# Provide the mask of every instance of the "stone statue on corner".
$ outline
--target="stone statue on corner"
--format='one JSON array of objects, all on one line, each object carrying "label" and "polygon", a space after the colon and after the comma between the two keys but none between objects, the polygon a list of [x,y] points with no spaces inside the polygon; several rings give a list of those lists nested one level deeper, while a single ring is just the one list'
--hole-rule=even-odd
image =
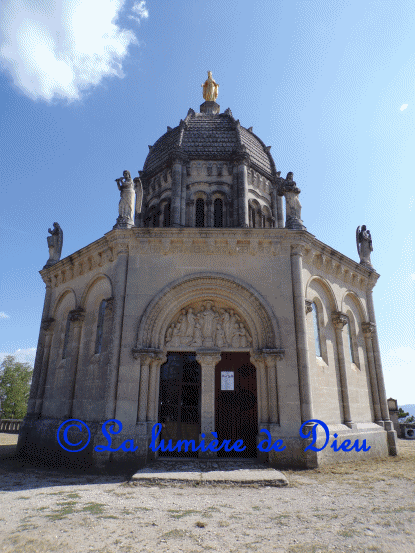
[{"label": "stone statue on corner", "polygon": [[362,227],[358,226],[356,230],[356,241],[357,249],[360,259],[360,263],[370,269],[374,269],[373,268],[370,258],[370,255],[373,250],[372,240],[370,231],[366,229],[366,225],[362,225]]},{"label": "stone statue on corner", "polygon": [[120,192],[119,213],[116,224],[113,228],[130,228],[134,226],[135,196],[135,187],[137,184],[132,179],[129,171],[125,170],[123,173],[123,177],[116,179],[117,185]]},{"label": "stone statue on corner", "polygon": [[296,185],[296,183],[293,179],[293,173],[289,172],[285,180],[281,179],[279,195],[285,196],[286,202],[286,213],[287,217],[286,222],[286,228],[297,230],[304,230],[306,229],[301,218],[301,211],[302,207],[299,199],[299,195],[301,191]]},{"label": "stone statue on corner", "polygon": [[44,268],[48,267],[55,264],[60,260],[63,242],[63,232],[60,226],[57,222],[53,222],[53,230],[49,228],[48,232],[52,235],[47,237],[47,241],[49,250],[49,258]]}]

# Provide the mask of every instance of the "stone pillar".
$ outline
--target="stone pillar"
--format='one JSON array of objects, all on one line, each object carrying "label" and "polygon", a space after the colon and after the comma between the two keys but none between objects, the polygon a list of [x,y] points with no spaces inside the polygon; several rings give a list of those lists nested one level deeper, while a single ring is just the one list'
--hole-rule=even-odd
[{"label": "stone pillar", "polygon": [[205,205],[206,211],[206,227],[210,228],[213,227],[213,220],[212,205],[213,203],[211,197],[209,196],[206,201]]},{"label": "stone pillar", "polygon": [[294,311],[296,338],[297,356],[299,380],[300,392],[301,412],[302,422],[313,419],[311,388],[311,381],[308,355],[305,304],[305,300],[302,270],[302,258],[304,250],[302,245],[298,244],[293,244],[291,248],[291,263],[293,294]]},{"label": "stone pillar", "polygon": [[265,364],[263,357],[260,353],[255,355],[251,355],[251,363],[255,365],[256,369],[257,379],[257,398],[259,427],[269,424],[269,404],[268,395],[267,376]]},{"label": "stone pillar", "polygon": [[195,201],[193,200],[188,200],[186,203],[186,209],[187,213],[186,218],[186,226],[189,227],[194,227],[195,225]]},{"label": "stone pillar", "polygon": [[33,414],[40,415],[42,411],[42,406],[44,397],[47,373],[49,364],[50,352],[51,345],[55,326],[54,319],[50,318],[42,321],[42,327],[45,333],[45,342],[43,354],[41,367],[39,376],[39,380],[37,388],[37,392],[35,400],[35,405],[33,410]]},{"label": "stone pillar", "polygon": [[[222,357],[216,352],[204,352],[197,354],[196,359],[201,366],[201,422],[201,434],[205,434],[205,443],[206,445],[214,438],[210,432],[215,431],[215,367]],[[207,458],[216,457],[216,453],[208,451],[206,452],[199,451],[199,458]]]},{"label": "stone pillar", "polygon": [[181,200],[182,194],[181,185],[182,173],[182,169],[181,158],[175,157],[172,164],[172,177],[171,200],[171,227],[180,227],[181,217]]},{"label": "stone pillar", "polygon": [[376,370],[373,352],[371,338],[376,326],[370,322],[362,322],[362,330],[365,340],[366,351],[368,363],[370,381],[371,385],[373,409],[374,409],[375,423],[383,426],[382,416],[380,406],[379,397],[379,393],[376,374]]},{"label": "stone pillar", "polygon": [[160,372],[160,368],[162,364],[166,362],[167,358],[165,354],[158,353],[160,354],[155,354],[154,358],[151,361],[149,373],[149,387],[147,407],[147,421],[151,422],[151,426],[157,422],[158,418],[158,402],[159,394]]},{"label": "stone pillar", "polygon": [[277,217],[276,224],[277,228],[284,228],[284,216],[283,197],[278,195],[277,196]]},{"label": "stone pillar", "polygon": [[184,163],[182,167],[181,188],[181,208],[180,223],[182,227],[186,227],[186,204],[187,206],[186,197],[186,193],[187,171],[186,166]]},{"label": "stone pillar", "polygon": [[128,258],[129,256],[128,243],[122,242],[115,242],[114,247],[117,257],[116,265],[114,273],[115,275],[113,293],[114,297],[113,306],[112,329],[112,339],[109,353],[106,409],[105,415],[106,420],[115,418],[118,379],[120,356],[122,333],[122,324],[124,313],[125,298],[126,290],[128,267]]},{"label": "stone pillar", "polygon": [[140,353],[141,359],[141,363],[140,386],[139,392],[138,415],[138,422],[146,422],[147,420],[148,394],[149,396],[149,380],[150,364],[154,358],[154,354],[148,353]]},{"label": "stone pillar", "polygon": [[343,331],[344,326],[348,323],[348,319],[346,315],[340,312],[332,312],[332,321],[335,329],[337,352],[339,366],[339,370],[341,386],[341,390],[343,410],[344,424],[352,428],[356,428],[356,425],[352,423],[350,408],[350,403],[346,367],[344,352]]},{"label": "stone pillar", "polygon": [[73,414],[73,405],[79,356],[79,352],[82,329],[82,325],[86,314],[82,308],[78,308],[69,312],[69,320],[71,321],[72,333],[72,345],[70,355],[70,364],[67,369],[68,373],[68,398],[67,413],[65,413],[65,417],[71,418]]},{"label": "stone pillar", "polygon": [[372,289],[368,289],[367,294],[367,307],[370,321],[374,325],[372,329],[371,339],[372,343],[377,380],[381,413],[384,423],[384,427],[388,435],[389,455],[397,455],[397,435],[394,429],[392,421],[390,420],[383,375],[380,351],[376,327],[376,322],[373,302]]},{"label": "stone pillar", "polygon": [[238,218],[240,227],[245,228],[249,227],[248,195],[248,181],[247,166],[249,162],[248,157],[243,157],[238,163],[237,171],[238,177],[238,189],[239,203],[238,210],[239,216]]},{"label": "stone pillar", "polygon": [[39,381],[41,372],[45,346],[46,331],[50,323],[54,321],[54,319],[49,319],[49,315],[52,293],[51,278],[45,280],[46,290],[42,316],[42,321],[39,333],[38,343],[33,373],[27,412],[28,416],[35,412]]},{"label": "stone pillar", "polygon": [[269,422],[272,424],[278,424],[279,420],[278,403],[277,387],[276,370],[277,356],[273,354],[268,354],[264,353],[263,355],[267,369],[268,385],[269,409]]}]

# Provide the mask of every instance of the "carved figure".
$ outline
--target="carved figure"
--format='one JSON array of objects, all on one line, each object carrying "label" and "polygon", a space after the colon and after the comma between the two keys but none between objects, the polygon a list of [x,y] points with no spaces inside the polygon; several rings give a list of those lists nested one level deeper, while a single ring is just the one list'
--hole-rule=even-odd
[{"label": "carved figure", "polygon": [[130,226],[134,226],[135,192],[135,187],[129,171],[125,170],[122,177],[118,179],[115,179],[121,196],[119,204],[119,216],[116,223]]},{"label": "carved figure", "polygon": [[370,255],[373,250],[372,240],[370,231],[366,229],[366,225],[362,225],[362,227],[358,226],[356,230],[356,242],[358,254],[360,258],[360,263],[369,267],[369,268],[373,268],[370,258]]},{"label": "carved figure", "polygon": [[212,301],[207,301],[202,307],[198,314],[193,307],[181,310],[176,323],[171,323],[166,332],[165,339],[166,346],[174,348],[197,347],[216,347],[220,348],[229,347],[238,348],[240,347],[245,348],[250,346],[252,339],[244,325],[232,309],[228,310],[221,308],[219,312]]},{"label": "carved figure", "polygon": [[216,83],[212,77],[212,72],[208,70],[208,77],[204,84],[202,85],[203,89],[203,98],[207,101],[216,101],[218,94],[218,92],[219,84]]},{"label": "carved figure", "polygon": [[56,263],[60,260],[63,242],[63,232],[60,226],[57,222],[53,222],[53,230],[49,228],[48,232],[52,235],[47,237],[47,242],[49,250],[49,258],[45,266],[48,267]]}]

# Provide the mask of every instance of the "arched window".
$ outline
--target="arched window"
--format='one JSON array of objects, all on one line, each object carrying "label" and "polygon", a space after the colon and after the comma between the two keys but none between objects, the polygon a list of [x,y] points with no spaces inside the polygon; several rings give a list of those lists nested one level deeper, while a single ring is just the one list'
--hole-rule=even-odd
[{"label": "arched window", "polygon": [[350,358],[352,363],[355,363],[355,359],[353,345],[352,333],[351,329],[351,325],[349,317],[348,318],[347,326],[348,338],[349,346]]},{"label": "arched window", "polygon": [[195,208],[196,212],[195,217],[195,226],[198,227],[204,227],[205,225],[204,203],[204,200],[200,198],[196,199],[196,204]]},{"label": "arched window", "polygon": [[223,226],[223,200],[217,197],[214,201],[214,227],[217,228],[222,228]]},{"label": "arched window", "polygon": [[318,313],[317,308],[315,303],[313,301],[312,306],[313,325],[314,329],[315,347],[317,357],[322,357],[321,353],[321,349],[320,332],[318,318]]},{"label": "arched window", "polygon": [[67,354],[67,350],[69,341],[70,325],[70,321],[69,314],[68,314],[65,331],[63,347],[62,352],[62,359],[65,359]]},{"label": "arched window", "polygon": [[256,212],[254,208],[252,208],[252,228],[256,228]]},{"label": "arched window", "polygon": [[97,330],[95,348],[95,354],[99,354],[101,352],[103,335],[103,331],[105,312],[106,304],[107,304],[106,300],[102,300],[99,309],[98,315]]},{"label": "arched window", "polygon": [[171,205],[169,201],[165,206],[164,208],[163,221],[163,226],[166,227],[170,227],[170,219]]},{"label": "arched window", "polygon": [[158,227],[159,225],[159,214],[154,208],[154,211],[152,217],[152,227]]}]

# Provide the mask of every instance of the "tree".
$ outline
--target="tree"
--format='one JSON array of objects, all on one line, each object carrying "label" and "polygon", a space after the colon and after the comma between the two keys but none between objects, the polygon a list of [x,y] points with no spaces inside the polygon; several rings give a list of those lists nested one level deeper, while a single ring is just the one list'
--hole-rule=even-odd
[{"label": "tree", "polygon": [[405,418],[409,416],[409,414],[408,412],[404,412],[402,408],[400,407],[397,414],[399,420],[400,419]]},{"label": "tree", "polygon": [[0,386],[1,418],[22,419],[26,415],[27,409],[27,404],[29,397],[31,380],[33,371],[31,366],[27,363],[17,362],[13,356],[6,356],[0,366]]}]

